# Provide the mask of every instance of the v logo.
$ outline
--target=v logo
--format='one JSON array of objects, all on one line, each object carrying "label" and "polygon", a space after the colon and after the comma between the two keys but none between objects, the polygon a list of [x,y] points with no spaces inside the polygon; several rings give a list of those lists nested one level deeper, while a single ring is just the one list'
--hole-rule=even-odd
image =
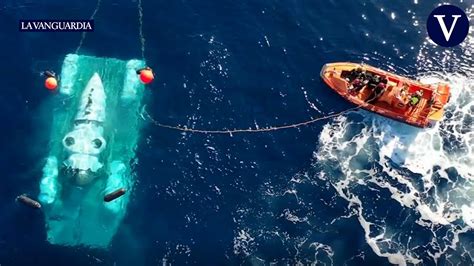
[{"label": "v logo", "polygon": [[449,41],[450,38],[454,28],[457,21],[461,16],[462,15],[452,15],[452,16],[454,19],[453,23],[452,23],[449,31],[448,31],[445,23],[444,20],[445,15],[434,15],[434,17],[436,17],[439,23],[446,41]]}]

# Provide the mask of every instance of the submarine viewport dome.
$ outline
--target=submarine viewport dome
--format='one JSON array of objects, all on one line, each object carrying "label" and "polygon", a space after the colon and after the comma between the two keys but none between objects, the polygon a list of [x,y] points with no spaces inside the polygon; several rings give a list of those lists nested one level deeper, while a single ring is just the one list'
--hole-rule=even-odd
[{"label": "submarine viewport dome", "polygon": [[64,140],[64,144],[67,146],[70,146],[75,144],[75,142],[74,138],[69,136],[70,137],[66,137]]},{"label": "submarine viewport dome", "polygon": [[103,142],[99,139],[95,138],[97,139],[95,139],[91,142],[93,143],[95,148],[97,149],[101,148]]}]

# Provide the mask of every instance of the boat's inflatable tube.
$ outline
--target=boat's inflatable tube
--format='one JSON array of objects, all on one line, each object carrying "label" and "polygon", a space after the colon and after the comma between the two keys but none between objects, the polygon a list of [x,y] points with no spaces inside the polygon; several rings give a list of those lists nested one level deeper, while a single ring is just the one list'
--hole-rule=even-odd
[{"label": "boat's inflatable tube", "polygon": [[145,62],[138,60],[123,61],[118,59],[102,58],[69,54],[64,61],[61,74],[61,82],[51,130],[50,151],[43,169],[43,174],[40,184],[39,202],[43,205],[48,241],[53,244],[72,246],[83,245],[98,248],[104,248],[108,246],[116,232],[125,214],[130,195],[127,193],[111,202],[104,202],[104,195],[121,188],[131,191],[134,183],[134,176],[131,170],[130,162],[134,161],[136,148],[142,121],[139,116],[145,87],[139,81],[136,70],[145,66]]}]

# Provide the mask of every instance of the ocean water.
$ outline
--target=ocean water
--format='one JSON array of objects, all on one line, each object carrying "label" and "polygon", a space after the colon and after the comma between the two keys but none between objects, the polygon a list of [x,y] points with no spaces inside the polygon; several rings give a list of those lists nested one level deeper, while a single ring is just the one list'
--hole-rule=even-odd
[{"label": "ocean water", "polygon": [[[77,33],[18,33],[18,19],[89,18],[97,6],[96,1],[5,1],[0,3],[1,68],[3,72],[0,103],[1,139],[0,165],[2,183],[0,187],[0,265],[290,265],[299,263],[325,265],[411,265],[472,265],[474,260],[474,159],[473,155],[474,71],[473,2],[469,1],[450,1],[466,10],[471,19],[471,33],[460,47],[448,49],[439,47],[428,40],[425,25],[428,14],[442,2],[421,0],[399,1],[160,1],[142,0],[145,58],[158,77],[148,88],[147,120],[137,152],[137,181],[125,219],[108,250],[53,246],[46,242],[43,215],[14,202],[18,194],[37,195],[47,146],[52,106],[48,104],[55,95],[43,88],[39,72],[45,69],[59,70],[64,56],[76,50],[82,36]],[[295,123],[348,109],[353,107],[326,87],[318,76],[323,63],[335,61],[363,62],[428,82],[447,81],[451,84],[452,98],[448,106],[445,120],[432,129],[418,129],[363,111],[354,111],[304,127],[264,133],[216,135],[181,132],[156,126],[149,117],[162,123],[204,129],[253,128]],[[101,0],[95,19],[96,31],[87,35],[79,53],[124,59],[141,57],[137,1]]]}]

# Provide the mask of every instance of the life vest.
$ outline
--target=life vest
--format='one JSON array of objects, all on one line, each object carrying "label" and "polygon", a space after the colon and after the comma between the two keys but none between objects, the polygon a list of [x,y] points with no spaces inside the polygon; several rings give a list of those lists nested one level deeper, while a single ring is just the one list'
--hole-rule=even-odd
[{"label": "life vest", "polygon": [[415,94],[416,95],[412,95],[410,99],[410,103],[411,105],[415,105],[419,102],[421,97],[420,96]]}]

